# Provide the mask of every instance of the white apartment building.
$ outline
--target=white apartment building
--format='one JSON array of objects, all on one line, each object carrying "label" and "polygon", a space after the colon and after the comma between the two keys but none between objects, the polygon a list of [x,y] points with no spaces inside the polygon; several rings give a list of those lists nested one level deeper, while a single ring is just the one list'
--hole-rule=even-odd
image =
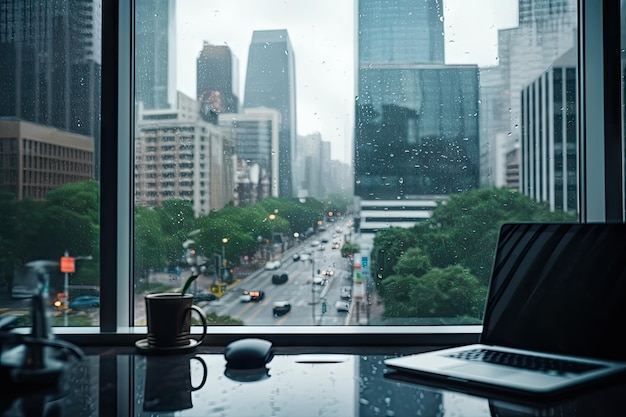
[{"label": "white apartment building", "polygon": [[211,211],[220,209],[233,200],[235,185],[235,161],[234,144],[230,134],[217,126],[204,121],[200,116],[198,102],[179,92],[176,109],[144,110],[140,104],[137,115],[135,145],[135,200],[137,204],[150,207],[159,206],[167,199],[182,199],[192,202],[195,215],[207,214]]}]

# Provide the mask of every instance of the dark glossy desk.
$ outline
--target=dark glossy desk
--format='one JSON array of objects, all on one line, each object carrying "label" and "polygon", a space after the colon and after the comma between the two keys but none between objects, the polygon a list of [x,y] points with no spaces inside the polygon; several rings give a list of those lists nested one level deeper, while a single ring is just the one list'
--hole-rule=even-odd
[{"label": "dark glossy desk", "polygon": [[60,394],[35,392],[9,398],[3,397],[0,410],[2,416],[145,416],[287,416],[291,417],[322,416],[350,417],[355,416],[444,416],[449,417],[516,416],[626,416],[626,384],[615,384],[547,404],[535,405],[491,399],[460,392],[457,387],[452,389],[435,388],[390,378],[382,361],[387,357],[407,353],[406,349],[390,354],[373,351],[328,350],[311,352],[306,349],[289,348],[279,349],[265,371],[253,373],[226,373],[221,348],[201,347],[192,352],[164,356],[144,355],[132,348],[85,348],[86,358],[68,373],[65,389]]}]

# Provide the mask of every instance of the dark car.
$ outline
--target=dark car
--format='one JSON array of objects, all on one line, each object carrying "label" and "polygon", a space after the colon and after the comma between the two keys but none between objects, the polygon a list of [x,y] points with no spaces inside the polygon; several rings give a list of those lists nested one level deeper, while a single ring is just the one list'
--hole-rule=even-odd
[{"label": "dark car", "polygon": [[275,284],[283,284],[287,282],[288,280],[288,274],[283,272],[284,273],[277,273],[272,275],[272,283]]},{"label": "dark car", "polygon": [[79,296],[69,302],[69,308],[73,310],[79,310],[84,309],[95,308],[100,306],[100,296],[84,295],[83,296]]},{"label": "dark car", "polygon": [[273,315],[276,317],[281,316],[288,313],[291,309],[291,305],[289,302],[285,301],[278,301],[274,303],[273,308]]},{"label": "dark car", "polygon": [[201,292],[203,293],[198,293],[194,294],[193,299],[195,302],[206,301],[208,302],[213,301],[217,299],[216,295],[210,292]]},{"label": "dark car", "polygon": [[240,297],[240,301],[242,302],[259,301],[263,300],[265,295],[263,291],[254,291],[244,290],[241,296]]}]

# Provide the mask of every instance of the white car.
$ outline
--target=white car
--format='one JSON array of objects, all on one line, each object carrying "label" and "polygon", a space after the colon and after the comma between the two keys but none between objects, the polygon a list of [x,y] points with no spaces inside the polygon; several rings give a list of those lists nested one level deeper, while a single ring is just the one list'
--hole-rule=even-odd
[{"label": "white car", "polygon": [[325,285],[327,280],[323,277],[318,275],[313,278],[313,284],[318,285]]},{"label": "white car", "polygon": [[318,240],[314,240],[310,242],[310,246],[312,247],[316,247],[320,245],[320,241]]},{"label": "white car", "polygon": [[300,256],[299,260],[302,261],[307,261],[311,259],[311,255],[307,253],[302,253]]},{"label": "white car", "polygon": [[340,300],[338,300],[335,304],[335,309],[336,307],[337,312],[349,312],[349,309],[350,305],[348,301]]},{"label": "white car", "polygon": [[282,265],[280,261],[278,260],[274,261],[270,261],[265,264],[265,269],[268,270],[275,270],[281,267]]},{"label": "white car", "polygon": [[352,288],[348,286],[345,286],[340,288],[340,298],[344,300],[349,300],[351,297]]}]

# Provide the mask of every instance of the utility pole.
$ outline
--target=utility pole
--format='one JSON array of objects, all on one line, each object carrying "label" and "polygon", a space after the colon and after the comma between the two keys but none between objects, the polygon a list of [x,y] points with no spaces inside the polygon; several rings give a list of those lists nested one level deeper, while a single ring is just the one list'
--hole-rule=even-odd
[{"label": "utility pole", "polygon": [[75,261],[80,260],[91,260],[94,258],[91,256],[86,256],[70,257],[68,250],[66,250],[63,257],[61,257],[60,264],[60,269],[64,274],[64,292],[63,292],[65,300],[63,306],[64,326],[68,326],[68,319],[69,297],[69,273],[75,273]]}]

